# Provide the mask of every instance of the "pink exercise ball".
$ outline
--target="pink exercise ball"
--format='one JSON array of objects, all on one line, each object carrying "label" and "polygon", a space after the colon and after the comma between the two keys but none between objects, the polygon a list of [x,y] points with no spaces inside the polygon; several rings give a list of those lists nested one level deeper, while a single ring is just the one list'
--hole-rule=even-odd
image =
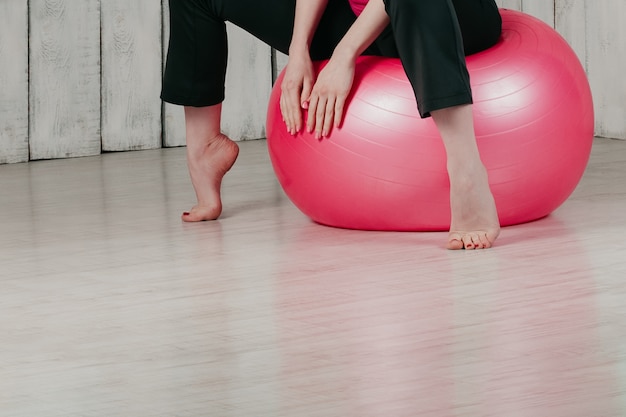
[{"label": "pink exercise ball", "polygon": [[[398,59],[378,57],[360,57],[357,62],[354,85],[341,128],[333,130],[330,137],[317,141],[312,134],[300,133],[294,137],[287,132],[279,108],[281,73],[271,94],[267,118],[268,149],[276,175],[287,196],[305,214],[318,223],[337,227],[368,230],[423,231],[448,230],[450,225],[449,184],[444,147],[433,121],[419,118],[412,89]],[[557,32],[538,19],[519,12],[502,9],[503,31],[500,42],[488,50],[466,57],[473,91],[475,127],[481,156],[487,168],[501,223],[505,226],[532,221],[546,216],[559,207],[572,193],[583,175],[590,155],[594,129],[593,103],[586,74],[573,50]]]}]

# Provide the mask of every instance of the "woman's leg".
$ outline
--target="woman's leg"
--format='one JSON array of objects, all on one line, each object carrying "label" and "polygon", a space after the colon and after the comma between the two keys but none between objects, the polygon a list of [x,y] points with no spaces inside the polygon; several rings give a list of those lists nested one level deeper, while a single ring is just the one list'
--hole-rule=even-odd
[{"label": "woman's leg", "polygon": [[[254,0],[170,0],[170,41],[161,97],[164,101],[185,106],[186,135],[188,167],[198,202],[190,211],[183,214],[183,221],[215,220],[222,211],[221,194],[222,178],[234,163],[238,155],[238,145],[221,133],[221,104],[224,98],[224,89],[227,55],[227,39],[225,21],[230,21],[276,49],[287,52],[291,38],[295,8],[295,0],[268,0],[261,2]],[[337,43],[355,19],[346,0],[331,0],[311,46],[311,52],[314,59],[328,58]]]},{"label": "woman's leg", "polygon": [[489,248],[499,235],[500,227],[498,216],[493,196],[489,187],[487,172],[480,158],[474,132],[472,106],[468,104],[432,111],[432,116],[440,132],[447,153],[447,167],[450,183],[451,226],[447,245],[448,249],[476,249]]},{"label": "woman's leg", "polygon": [[187,156],[188,167],[193,187],[197,197],[197,204],[188,212],[182,214],[183,221],[198,221],[215,219],[222,213],[221,193],[221,179],[234,163],[238,155],[238,148],[237,144],[221,134],[221,104],[224,98],[224,85],[227,55],[227,43],[225,23],[215,18],[207,8],[205,2],[198,0],[170,0],[170,40],[161,96],[164,101],[185,106],[185,113]]},{"label": "woman's leg", "polygon": [[221,191],[221,183],[224,176],[233,165],[237,158],[239,151],[239,146],[220,131],[221,109],[221,103],[211,106],[199,107],[185,106],[186,139],[188,168],[197,199],[197,204],[188,212],[183,213],[182,217],[184,221],[192,222],[217,219],[222,212]]},{"label": "woman's leg", "polygon": [[[476,51],[487,48],[497,41],[493,33],[499,34],[500,24],[498,10],[480,29],[485,31],[485,35],[466,36],[472,43],[464,43],[460,23],[473,17],[465,14],[458,16],[452,0],[386,0],[386,7],[390,17],[398,52],[415,92],[419,111],[422,117],[432,116],[439,130],[447,152],[447,164],[451,188],[451,226],[447,247],[451,249],[473,249],[490,247],[499,234],[500,227],[494,200],[489,187],[486,170],[479,155],[475,136],[471,103],[472,99],[469,77],[465,63],[465,51]],[[493,2],[489,0],[463,0],[466,6],[464,10],[474,12],[476,7]]]}]

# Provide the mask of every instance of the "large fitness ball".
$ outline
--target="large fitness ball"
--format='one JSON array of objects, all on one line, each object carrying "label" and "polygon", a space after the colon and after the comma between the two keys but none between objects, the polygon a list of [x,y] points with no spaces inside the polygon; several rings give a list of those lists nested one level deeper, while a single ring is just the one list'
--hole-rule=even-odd
[{"label": "large fitness ball", "polygon": [[[419,117],[412,89],[398,59],[377,57],[362,57],[358,59],[353,88],[342,127],[334,130],[329,137],[319,140],[304,132],[294,137],[287,132],[279,109],[281,74],[272,92],[267,117],[268,148],[275,172],[286,194],[301,211],[315,221],[327,225],[352,229],[414,231],[447,230],[450,224],[449,185],[444,147],[433,121]],[[570,196],[581,178],[589,158],[593,137],[594,120],[592,98],[586,74],[573,50],[559,34],[540,20],[519,12],[502,10],[503,32],[499,43],[486,51],[467,57],[473,92],[475,127],[481,156],[487,168],[501,223],[505,226],[536,220],[550,214]]]}]

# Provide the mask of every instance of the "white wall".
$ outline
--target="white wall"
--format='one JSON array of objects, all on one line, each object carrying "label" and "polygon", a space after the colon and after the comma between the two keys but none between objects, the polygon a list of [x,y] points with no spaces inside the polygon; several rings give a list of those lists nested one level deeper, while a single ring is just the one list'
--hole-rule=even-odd
[{"label": "white wall", "polygon": [[576,52],[587,71],[594,99],[596,118],[596,135],[604,137],[626,139],[626,83],[623,75],[626,70],[626,30],[623,23],[626,12],[626,1],[622,0],[496,0],[499,6],[523,11],[538,17],[557,29],[567,40]]},{"label": "white wall", "polygon": [[[168,33],[167,0],[0,0],[0,163],[90,155],[110,150],[120,151],[183,145],[184,141],[184,124],[181,107],[162,105],[158,97]],[[626,33],[621,21],[626,14],[626,2],[619,0],[497,0],[500,6],[524,11],[542,19],[563,34],[576,51],[588,72],[596,107],[596,133],[601,136],[626,139],[626,89],[622,74],[626,69]],[[270,49],[237,28],[229,26],[230,48],[227,99],[224,106],[224,130],[235,139],[256,139],[264,136],[265,109],[271,86],[272,61]],[[284,56],[278,56],[279,65],[284,63]]]},{"label": "white wall", "polygon": [[[159,97],[163,63],[167,47],[168,29],[167,0],[0,0],[0,164],[31,160],[95,155],[105,151],[122,151],[184,145],[184,123],[182,107],[162,105]],[[264,136],[265,111],[271,87],[271,49],[235,27],[229,26],[230,44],[229,69],[223,126],[226,133],[237,139],[256,139]]]},{"label": "white wall", "polygon": [[161,69],[163,44],[162,39],[162,12],[160,3],[152,0],[107,0],[101,2],[101,48],[101,91],[102,95],[101,142],[103,151],[115,151],[156,148],[161,146],[161,106],[158,87],[162,73]]},{"label": "white wall", "polygon": [[0,5],[0,163],[8,163],[29,160],[28,140],[28,23],[27,4],[25,0],[1,0]]},{"label": "white wall", "polygon": [[101,111],[100,88],[100,2],[96,0],[82,0],[78,2],[70,0],[30,0],[29,5],[30,12],[29,21],[30,40],[28,52],[30,65],[29,104],[29,146],[31,159],[44,159],[98,154],[100,150],[100,119]]}]

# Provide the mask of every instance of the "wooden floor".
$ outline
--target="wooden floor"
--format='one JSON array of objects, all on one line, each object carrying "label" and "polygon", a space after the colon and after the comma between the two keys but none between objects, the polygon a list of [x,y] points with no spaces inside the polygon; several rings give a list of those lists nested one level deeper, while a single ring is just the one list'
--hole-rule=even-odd
[{"label": "wooden floor", "polygon": [[533,223],[505,228],[495,249],[479,252],[451,252],[443,249],[446,233],[404,233],[349,231],[316,225],[303,216],[285,197],[273,176],[264,141],[243,143],[239,162],[225,180],[225,211],[221,221],[184,225],[178,217],[193,201],[182,148],[0,166],[0,417],[72,417],[76,416],[181,417],[622,417],[626,416],[626,142],[597,139],[588,171],[573,196],[551,216]]}]

